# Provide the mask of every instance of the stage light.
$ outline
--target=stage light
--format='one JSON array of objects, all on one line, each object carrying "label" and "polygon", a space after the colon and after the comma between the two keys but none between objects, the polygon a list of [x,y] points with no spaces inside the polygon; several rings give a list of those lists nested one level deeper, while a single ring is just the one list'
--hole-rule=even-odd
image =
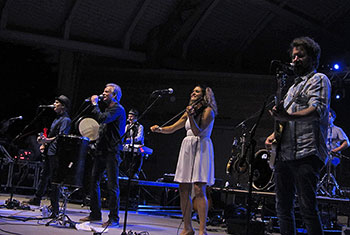
[{"label": "stage light", "polygon": [[334,95],[335,100],[340,101],[338,100],[342,100],[345,96],[345,89],[343,88],[339,88],[335,90]]},{"label": "stage light", "polygon": [[340,65],[338,63],[334,63],[336,64],[333,64],[333,69],[335,70],[339,70],[340,69]]}]

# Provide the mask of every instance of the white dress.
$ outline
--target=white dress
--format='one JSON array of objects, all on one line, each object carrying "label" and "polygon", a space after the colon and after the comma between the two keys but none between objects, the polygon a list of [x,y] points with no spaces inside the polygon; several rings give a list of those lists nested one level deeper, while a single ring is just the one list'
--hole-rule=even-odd
[{"label": "white dress", "polygon": [[183,139],[179,154],[179,156],[175,176],[174,181],[182,183],[189,183],[200,182],[207,183],[207,185],[213,185],[215,181],[214,174],[214,150],[212,142],[210,138],[213,127],[214,119],[207,127],[199,136],[195,136],[192,131],[190,127],[190,123],[188,119],[185,124],[185,128],[187,132],[187,136]]}]

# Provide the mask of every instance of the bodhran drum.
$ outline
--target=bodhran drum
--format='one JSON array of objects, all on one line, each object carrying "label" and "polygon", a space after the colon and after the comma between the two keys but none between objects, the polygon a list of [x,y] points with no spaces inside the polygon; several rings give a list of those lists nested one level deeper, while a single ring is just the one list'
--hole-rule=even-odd
[{"label": "bodhran drum", "polygon": [[72,135],[60,135],[57,140],[57,151],[56,155],[58,163],[58,167],[53,176],[52,182],[56,184],[75,187],[83,187],[84,176],[85,162],[88,148],[89,140],[87,137],[83,137]]},{"label": "bodhran drum", "polygon": [[257,190],[270,190],[273,186],[274,185],[273,180],[273,175],[274,177],[273,170],[270,168],[269,163],[270,153],[265,149],[261,149],[255,153],[255,156],[254,161],[252,165],[253,179],[253,187]]},{"label": "bodhran drum", "polygon": [[90,141],[94,141],[98,138],[98,134],[99,124],[96,120],[90,117],[86,117],[84,116],[80,118],[79,118],[76,124],[76,130],[77,128],[81,136],[86,137],[90,139]]}]

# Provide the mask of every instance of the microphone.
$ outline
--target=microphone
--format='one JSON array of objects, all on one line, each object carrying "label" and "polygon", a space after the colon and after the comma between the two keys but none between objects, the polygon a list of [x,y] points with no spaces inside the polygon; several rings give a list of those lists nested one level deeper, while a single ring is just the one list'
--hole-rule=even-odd
[{"label": "microphone", "polygon": [[173,89],[171,88],[167,88],[169,89],[156,90],[152,92],[152,95],[158,94],[160,95],[169,94],[173,94]]},{"label": "microphone", "polygon": [[[98,95],[98,99],[100,102],[103,98],[103,94],[99,94],[101,95]],[[85,102],[90,102],[91,100],[91,96],[87,98],[86,97]]]},{"label": "microphone", "polygon": [[39,105],[39,108],[53,108],[56,106],[52,105]]},{"label": "microphone", "polygon": [[23,116],[19,116],[17,117],[13,117],[9,119],[9,121],[16,120],[22,120],[23,118]]},{"label": "microphone", "polygon": [[274,64],[278,67],[282,69],[283,70],[292,70],[293,72],[295,64],[294,63],[290,63],[284,62],[277,60],[272,60],[271,63],[271,65]]}]

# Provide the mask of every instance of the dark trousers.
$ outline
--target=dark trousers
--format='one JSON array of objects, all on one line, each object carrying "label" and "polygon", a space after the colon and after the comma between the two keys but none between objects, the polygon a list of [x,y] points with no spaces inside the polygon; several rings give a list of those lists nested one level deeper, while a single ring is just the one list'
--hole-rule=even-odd
[{"label": "dark trousers", "polygon": [[[44,156],[43,168],[41,172],[37,190],[36,191],[35,195],[35,199],[40,200],[41,200],[46,191],[48,186],[52,179],[52,177],[54,173],[58,168],[58,160],[56,156]],[[53,213],[58,214],[59,210],[59,189],[58,185],[52,183],[51,187],[51,191],[50,198],[51,202],[52,210]]]},{"label": "dark trousers", "polygon": [[37,189],[35,193],[35,198],[39,200],[41,200],[45,193],[48,185],[52,176],[52,172],[51,169],[52,167],[48,158],[48,156],[45,156],[44,159],[43,163],[43,167],[40,173],[40,176]]},{"label": "dark trousers", "polygon": [[91,180],[91,194],[90,209],[91,211],[90,216],[94,218],[101,218],[101,200],[100,183],[103,174],[105,170],[107,174],[108,202],[108,208],[110,212],[109,215],[109,219],[113,221],[119,221],[119,206],[120,200],[119,195],[120,195],[118,174],[119,176],[120,153],[103,153],[96,156],[93,161]]},{"label": "dark trousers", "polygon": [[317,156],[310,156],[303,159],[291,161],[280,161],[276,162],[275,171],[274,175],[276,196],[276,210],[279,221],[281,235],[295,235],[296,231],[294,211],[295,197],[296,193],[298,196],[298,201],[301,215],[307,229],[309,235],[322,235],[323,233],[322,226],[318,210],[316,195],[317,186],[319,179],[319,174],[322,163]]}]

